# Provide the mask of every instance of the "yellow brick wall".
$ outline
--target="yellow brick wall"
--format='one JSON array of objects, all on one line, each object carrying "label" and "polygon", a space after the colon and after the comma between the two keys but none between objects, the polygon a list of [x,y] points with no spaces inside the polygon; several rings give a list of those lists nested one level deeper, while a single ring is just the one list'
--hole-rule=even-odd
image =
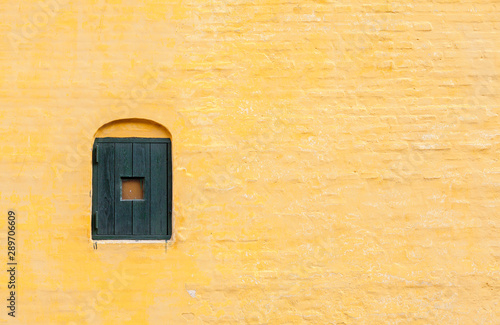
[{"label": "yellow brick wall", "polygon": [[[65,0],[11,1],[0,2],[0,176],[2,269],[7,261],[7,211],[14,210],[17,217],[17,318],[9,317],[5,306],[0,313],[0,323],[16,324],[500,324],[500,162],[499,76],[500,60],[500,13],[497,1],[453,0],[398,2],[242,0],[210,1]],[[98,243],[96,250],[90,237],[91,209],[91,146],[98,129],[110,121],[129,118],[155,121],[168,129],[173,142],[174,186],[174,236],[168,243]],[[6,303],[8,274],[1,272],[1,299]]]}]

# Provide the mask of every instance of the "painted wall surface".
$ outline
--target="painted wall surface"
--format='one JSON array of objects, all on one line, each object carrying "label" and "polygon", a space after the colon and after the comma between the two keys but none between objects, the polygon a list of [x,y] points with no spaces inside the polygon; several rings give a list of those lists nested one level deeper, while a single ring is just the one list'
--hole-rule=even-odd
[{"label": "painted wall surface", "polygon": [[[32,0],[0,2],[0,128],[1,268],[7,269],[8,210],[16,212],[16,318],[7,315],[9,273],[1,272],[1,323],[20,324],[500,324],[500,128],[498,92],[500,84],[500,12],[498,2],[475,0],[404,1],[400,2],[239,0],[230,1]],[[173,142],[174,238],[167,243],[97,242],[91,241],[91,147],[99,127],[117,119],[151,119],[167,128]],[[139,127],[115,132],[147,133],[153,130]]]}]

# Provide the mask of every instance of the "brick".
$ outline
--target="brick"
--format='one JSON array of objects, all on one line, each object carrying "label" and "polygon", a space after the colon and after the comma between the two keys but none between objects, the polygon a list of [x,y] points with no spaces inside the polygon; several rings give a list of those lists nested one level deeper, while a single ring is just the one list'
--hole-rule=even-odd
[{"label": "brick", "polygon": [[431,23],[429,22],[417,22],[419,23],[414,23],[413,28],[417,31],[432,31],[433,28]]}]

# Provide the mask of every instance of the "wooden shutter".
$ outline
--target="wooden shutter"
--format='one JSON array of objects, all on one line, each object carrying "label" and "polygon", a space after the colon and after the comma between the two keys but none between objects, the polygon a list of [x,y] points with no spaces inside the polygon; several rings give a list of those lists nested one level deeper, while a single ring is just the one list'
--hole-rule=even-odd
[{"label": "wooden shutter", "polygon": [[[172,231],[172,179],[171,146],[170,139],[136,138],[97,138],[94,145],[92,210],[93,214],[93,239],[170,239]],[[122,180],[131,178],[140,179],[143,186],[143,200],[122,200]]]}]

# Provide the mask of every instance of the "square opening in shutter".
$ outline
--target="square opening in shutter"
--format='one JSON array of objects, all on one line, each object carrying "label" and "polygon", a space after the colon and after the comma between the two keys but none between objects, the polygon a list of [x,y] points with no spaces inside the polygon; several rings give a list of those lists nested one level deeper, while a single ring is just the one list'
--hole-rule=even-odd
[{"label": "square opening in shutter", "polygon": [[144,200],[144,178],[139,178],[121,177],[122,185],[122,195],[121,200]]}]

